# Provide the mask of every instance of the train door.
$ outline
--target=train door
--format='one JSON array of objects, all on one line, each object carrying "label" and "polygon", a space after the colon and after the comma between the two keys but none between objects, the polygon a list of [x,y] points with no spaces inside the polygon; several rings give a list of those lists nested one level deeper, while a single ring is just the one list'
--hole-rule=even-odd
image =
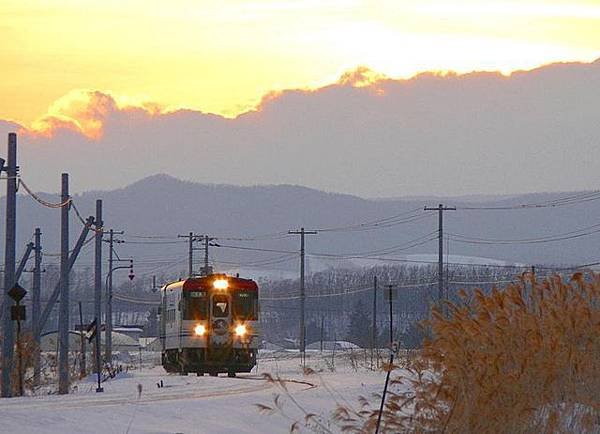
[{"label": "train door", "polygon": [[230,338],[230,332],[232,311],[231,306],[231,296],[226,293],[216,293],[211,295],[211,307],[210,311],[211,317],[211,327],[212,331],[211,336],[212,345],[216,347],[228,345]]}]

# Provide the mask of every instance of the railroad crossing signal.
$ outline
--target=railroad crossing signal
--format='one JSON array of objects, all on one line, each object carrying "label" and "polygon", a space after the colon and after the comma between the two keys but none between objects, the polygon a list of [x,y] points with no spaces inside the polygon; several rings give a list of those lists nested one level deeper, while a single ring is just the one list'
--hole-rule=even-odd
[{"label": "railroad crossing signal", "polygon": [[21,332],[21,321],[26,320],[26,313],[25,306],[21,306],[20,303],[27,293],[28,292],[17,283],[6,293],[15,301],[15,305],[11,307],[11,320],[16,321],[17,325],[16,335],[18,370],[18,384],[19,396],[23,396],[23,378],[22,359],[21,340],[20,336]]},{"label": "railroad crossing signal", "polygon": [[130,259],[129,272],[128,276],[129,280],[133,280],[135,276],[133,269],[133,259]]},{"label": "railroad crossing signal", "polygon": [[92,339],[95,337],[98,330],[97,327],[97,319],[95,318],[93,322],[89,324],[86,330],[86,336],[87,340],[91,343]]},{"label": "railroad crossing signal", "polygon": [[20,301],[24,298],[27,293],[27,291],[23,288],[17,283],[8,291],[8,295],[15,301],[16,305],[11,306],[11,321],[26,321],[26,311],[25,306],[20,306]]},{"label": "railroad crossing signal", "polygon": [[17,303],[18,303],[24,298],[27,293],[28,292],[17,283],[8,291],[8,295]]}]

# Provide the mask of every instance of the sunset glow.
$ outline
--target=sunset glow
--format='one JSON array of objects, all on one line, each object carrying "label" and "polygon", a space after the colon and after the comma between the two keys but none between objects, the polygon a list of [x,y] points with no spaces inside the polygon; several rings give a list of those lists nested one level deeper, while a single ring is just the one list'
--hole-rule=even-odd
[{"label": "sunset glow", "polygon": [[190,108],[232,117],[255,107],[267,92],[290,88],[311,88],[338,81],[342,74],[361,65],[389,77],[409,77],[421,71],[448,71],[497,70],[507,73],[519,69],[529,69],[555,61],[590,61],[600,57],[600,6],[597,1],[509,0],[484,1],[466,0],[458,2],[405,0],[385,1],[205,1],[177,0],[166,2],[129,1],[49,0],[27,1],[5,0],[0,7],[0,54],[4,66],[0,85],[0,118],[16,121],[44,132],[49,122],[88,123],[73,126],[93,136],[99,130],[92,117],[78,112],[82,96],[97,90],[113,97],[120,107],[132,106],[167,111],[178,108]]}]

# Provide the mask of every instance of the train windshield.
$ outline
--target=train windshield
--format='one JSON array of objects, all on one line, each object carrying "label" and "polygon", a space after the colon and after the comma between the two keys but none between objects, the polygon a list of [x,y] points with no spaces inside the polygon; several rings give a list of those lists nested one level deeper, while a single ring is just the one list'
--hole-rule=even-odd
[{"label": "train windshield", "polygon": [[183,320],[199,320],[206,319],[208,315],[208,297],[206,291],[187,291],[183,293],[187,296],[183,298]]},{"label": "train windshield", "polygon": [[257,320],[257,295],[255,291],[239,291],[234,294],[234,302],[233,306],[234,310],[234,316],[238,319],[253,320]]},{"label": "train windshield", "polygon": [[213,317],[227,317],[229,314],[229,301],[227,295],[213,295],[213,302],[212,311]]}]

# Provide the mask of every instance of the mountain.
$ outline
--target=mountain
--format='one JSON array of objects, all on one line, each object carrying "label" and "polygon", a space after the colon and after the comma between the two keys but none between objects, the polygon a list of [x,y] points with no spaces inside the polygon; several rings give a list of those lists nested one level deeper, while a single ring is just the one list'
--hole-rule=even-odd
[{"label": "mountain", "polygon": [[158,111],[144,107],[121,107],[110,94],[92,90],[81,91],[76,104],[53,104],[53,117],[40,124],[49,128],[39,131],[0,122],[0,140],[5,140],[8,131],[19,131],[19,162],[23,179],[35,187],[52,191],[60,185],[58,174],[67,171],[73,178],[72,192],[118,188],[155,173],[169,173],[194,182],[216,182],[239,185],[296,183],[327,191],[337,191],[369,197],[420,195],[514,194],[524,192],[594,189],[600,182],[598,102],[600,98],[600,63],[551,64],[529,71],[518,71],[506,76],[498,72],[476,72],[465,74],[422,73],[410,79],[388,79],[381,77],[367,86],[355,87],[347,80],[315,89],[292,89],[268,94],[257,108],[231,119],[192,110]]},{"label": "mountain", "polygon": [[[125,235],[117,237],[126,241],[115,248],[121,257],[135,256],[137,274],[167,273],[187,269],[188,240],[176,237],[191,232],[219,237],[210,249],[211,261],[216,260],[217,270],[256,267],[282,271],[286,275],[297,268],[297,255],[285,253],[299,251],[299,236],[287,236],[288,230],[302,227],[319,230],[319,234],[306,236],[306,249],[309,256],[309,269],[329,265],[350,265],[352,261],[331,257],[312,257],[313,253],[364,255],[361,253],[406,245],[419,238],[430,242],[390,254],[385,251],[374,252],[372,256],[435,255],[437,251],[437,212],[424,213],[423,206],[436,206],[440,202],[460,209],[444,213],[445,233],[488,239],[531,239],[565,233],[597,224],[600,203],[585,193],[545,193],[496,198],[479,201],[475,198],[421,198],[373,200],[345,194],[328,193],[296,185],[278,185],[245,187],[187,182],[165,175],[155,175],[118,190],[87,192],[73,196],[75,205],[84,217],[95,214],[95,199],[103,198],[105,229],[125,230]],[[497,245],[460,243],[453,239],[449,244],[450,254],[523,264],[579,264],[599,260],[598,235],[591,229],[589,235],[547,243]],[[36,226],[42,227],[46,265],[59,260],[49,253],[58,252],[60,219],[59,211],[41,206],[21,189],[18,199],[18,256],[22,253]],[[573,195],[578,199],[568,206],[498,210],[461,208],[503,207],[552,201]],[[93,242],[84,249],[77,267],[92,266]],[[71,212],[71,246],[79,235],[81,224]],[[383,221],[377,226],[356,226],[402,214],[406,215]],[[58,195],[39,193],[44,200],[58,202]],[[196,265],[200,265],[203,251],[195,251]],[[0,215],[5,216],[5,202],[0,203]],[[0,234],[4,240],[4,219]],[[258,237],[252,241],[238,239]],[[402,220],[415,220],[398,224]]]}]

